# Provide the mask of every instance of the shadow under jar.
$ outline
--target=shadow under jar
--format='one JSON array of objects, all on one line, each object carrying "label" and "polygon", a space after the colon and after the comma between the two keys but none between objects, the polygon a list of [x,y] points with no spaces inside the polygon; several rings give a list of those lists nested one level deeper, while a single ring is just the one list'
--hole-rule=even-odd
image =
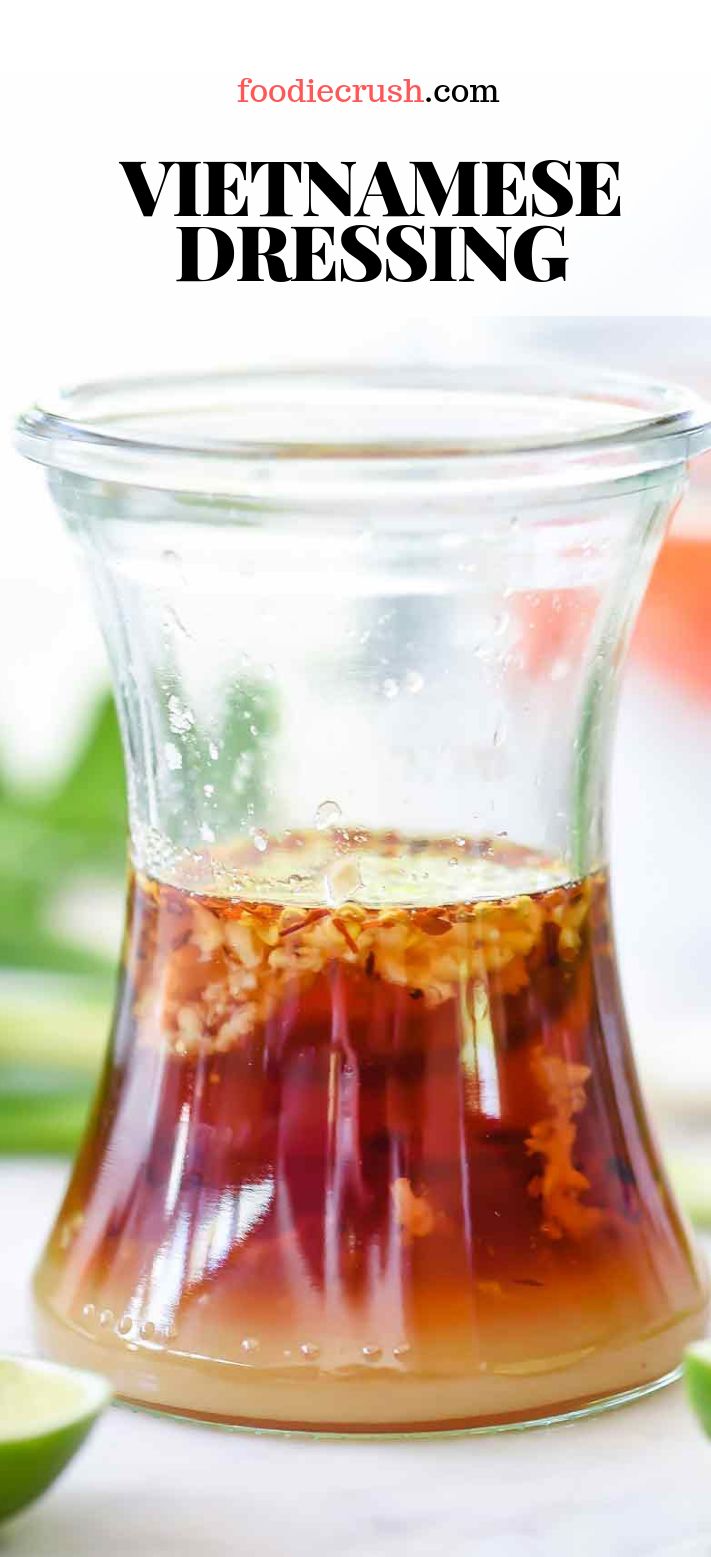
[{"label": "shadow under jar", "polygon": [[689,458],[709,442],[705,414],[682,392],[639,382],[530,368],[457,372],[254,373],[93,385],[26,414],[18,427],[21,451],[48,467],[53,497],[82,551],[112,664],[128,774],[132,870],[113,1038],[88,1132],[35,1282],[41,1338],[53,1355],[107,1372],[124,1398],[166,1411],[237,1424],[344,1433],[426,1431],[520,1425],[610,1405],[674,1377],[685,1343],[703,1331],[707,1284],[664,1176],[640,1098],[619,991],[609,910],[605,815],[610,740],[622,654],[668,517],[682,492]]}]

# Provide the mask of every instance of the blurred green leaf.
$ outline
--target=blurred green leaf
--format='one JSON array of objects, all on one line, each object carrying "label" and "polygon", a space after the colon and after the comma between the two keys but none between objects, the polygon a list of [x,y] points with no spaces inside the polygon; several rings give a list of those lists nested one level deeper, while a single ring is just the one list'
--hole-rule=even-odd
[{"label": "blurred green leaf", "polygon": [[38,795],[13,789],[0,774],[0,965],[108,976],[112,962],[91,948],[84,948],[65,938],[52,926],[51,909],[55,893],[80,871],[89,869],[95,875],[118,880],[123,868],[125,820],[123,769],[119,736],[112,700],[107,694],[98,703],[88,733],[74,762],[59,784]]},{"label": "blurred green leaf", "polygon": [[77,842],[81,839],[85,847],[100,845],[104,856],[119,863],[123,860],[125,821],[124,775],[120,738],[113,701],[108,694],[99,701],[87,738],[76,759],[59,788],[47,797],[44,808],[45,819],[49,826],[69,833]]},{"label": "blurred green leaf", "polygon": [[[113,970],[112,960],[62,934],[61,917],[52,911],[62,892],[83,874],[119,883],[124,869],[125,806],[122,756],[113,702],[107,694],[98,701],[88,731],[69,769],[58,783],[38,793],[19,790],[0,772],[0,966],[25,974],[22,994],[0,985],[0,1152],[62,1152],[74,1150],[84,1124],[107,1031]],[[84,975],[61,996],[47,990],[47,974]]]},{"label": "blurred green leaf", "polygon": [[0,1151],[5,1154],[54,1154],[74,1151],[82,1134],[93,1094],[93,1082],[90,1077],[69,1082],[62,1073],[37,1071],[33,1066],[25,1070],[3,1072],[0,1093]]}]

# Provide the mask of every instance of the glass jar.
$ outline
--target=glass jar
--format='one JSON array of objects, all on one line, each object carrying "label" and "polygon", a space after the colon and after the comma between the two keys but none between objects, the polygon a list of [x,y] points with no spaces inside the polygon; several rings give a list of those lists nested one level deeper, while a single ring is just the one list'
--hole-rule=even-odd
[{"label": "glass jar", "polygon": [[623,652],[667,518],[683,490],[687,460],[709,440],[705,414],[682,392],[618,378],[489,367],[467,373],[330,372],[217,375],[87,386],[21,419],[20,449],[47,467],[55,501],[82,551],[108,646],[125,748],[132,839],[128,910],[113,1039],[89,1130],[35,1282],[41,1335],[52,1355],[103,1370],[130,1402],[228,1423],[341,1432],[397,1432],[523,1424],[609,1405],[674,1377],[685,1343],[703,1331],[707,1286],[663,1173],[640,1098],[619,992],[609,910],[605,815],[609,750]]}]

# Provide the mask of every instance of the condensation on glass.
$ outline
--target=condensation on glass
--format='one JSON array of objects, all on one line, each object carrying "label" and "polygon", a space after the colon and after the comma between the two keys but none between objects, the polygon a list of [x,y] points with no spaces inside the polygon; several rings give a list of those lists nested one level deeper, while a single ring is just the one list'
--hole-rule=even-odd
[{"label": "condensation on glass", "polygon": [[527,370],[223,375],[89,386],[21,419],[22,452],[47,466],[55,501],[80,546],[110,655],[126,757],[132,842],[128,908],[112,1042],[89,1128],[35,1282],[40,1334],[53,1355],[107,1372],[125,1399],[224,1422],[337,1432],[433,1430],[515,1424],[585,1411],[673,1377],[685,1344],[704,1329],[706,1280],[666,1182],[640,1097],[618,986],[610,911],[605,815],[610,742],[623,652],[667,518],[682,493],[688,459],[708,441],[704,412],[673,388]]}]

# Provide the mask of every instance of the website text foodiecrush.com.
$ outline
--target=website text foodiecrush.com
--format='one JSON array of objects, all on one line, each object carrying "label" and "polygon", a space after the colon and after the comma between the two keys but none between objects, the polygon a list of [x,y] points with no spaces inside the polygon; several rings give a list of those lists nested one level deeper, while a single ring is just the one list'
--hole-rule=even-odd
[{"label": "website text foodiecrush.com", "polygon": [[392,83],[361,83],[343,82],[335,84],[315,82],[313,78],[300,77],[288,83],[262,83],[244,75],[237,85],[237,102],[242,103],[279,103],[287,101],[294,104],[341,103],[376,104],[427,103],[486,104],[499,102],[496,86],[492,84],[470,83],[438,84],[430,89],[408,79]]}]

